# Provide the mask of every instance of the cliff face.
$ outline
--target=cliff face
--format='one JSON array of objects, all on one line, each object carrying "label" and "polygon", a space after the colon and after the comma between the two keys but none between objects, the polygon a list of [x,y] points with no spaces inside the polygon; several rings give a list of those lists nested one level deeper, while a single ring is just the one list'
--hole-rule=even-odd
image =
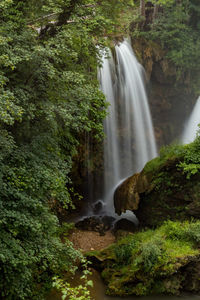
[{"label": "cliff face", "polygon": [[176,68],[167,58],[167,52],[161,48],[161,46],[157,43],[140,38],[132,40],[133,49],[139,60],[146,70],[147,78],[147,86],[150,105],[155,129],[155,133],[158,145],[159,146],[168,144],[179,137],[182,133],[184,124],[190,113],[197,98],[197,96],[192,89],[190,74],[183,74],[179,77],[177,73],[178,72]]}]

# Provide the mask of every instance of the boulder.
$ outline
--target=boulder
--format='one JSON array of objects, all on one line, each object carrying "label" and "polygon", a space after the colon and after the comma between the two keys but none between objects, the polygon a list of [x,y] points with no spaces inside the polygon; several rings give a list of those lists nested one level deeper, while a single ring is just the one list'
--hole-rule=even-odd
[{"label": "boulder", "polygon": [[119,186],[117,188],[114,194],[114,204],[116,213],[119,215],[123,212],[126,212],[126,210],[136,211],[138,208],[139,203],[140,199],[140,195],[150,189],[151,186],[150,181],[150,176],[148,176],[142,173],[137,173],[132,176],[128,178]]},{"label": "boulder", "polygon": [[137,228],[136,224],[129,220],[124,218],[121,219],[115,222],[114,227],[114,232],[119,231],[117,230],[121,230],[129,232],[134,232],[138,229]]},{"label": "boulder", "polygon": [[185,173],[180,169],[179,165],[182,161],[182,157],[173,156],[163,161],[159,158],[154,159],[147,164],[141,173],[133,175],[127,179],[116,189],[114,197],[114,203],[116,212],[120,214],[126,210],[132,210],[137,217],[141,226],[148,226],[152,227],[160,225],[164,221],[168,219],[175,220],[182,220],[194,218],[200,218],[200,176],[199,172],[193,175],[188,179]]},{"label": "boulder", "polygon": [[101,236],[105,234],[105,231],[107,231],[111,229],[115,220],[116,219],[111,216],[90,216],[92,217],[87,217],[82,220],[81,220],[75,224],[76,228],[83,230],[84,230],[99,232]]}]

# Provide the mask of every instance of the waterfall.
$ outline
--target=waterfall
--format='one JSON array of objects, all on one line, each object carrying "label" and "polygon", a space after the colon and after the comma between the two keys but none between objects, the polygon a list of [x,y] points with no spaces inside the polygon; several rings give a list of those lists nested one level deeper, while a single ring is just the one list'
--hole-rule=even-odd
[{"label": "waterfall", "polygon": [[108,115],[104,122],[105,139],[104,144],[104,189],[103,194],[104,214],[114,215],[113,193],[116,187],[126,178],[136,172],[141,171],[147,161],[153,158],[157,155],[156,146],[151,117],[143,79],[144,71],[142,67],[138,62],[128,41],[125,41],[115,47],[116,57],[116,64],[109,49],[109,59],[104,55],[102,59],[102,66],[99,71],[99,78],[101,89],[110,105],[108,109]]},{"label": "waterfall", "polygon": [[116,51],[118,67],[119,85],[119,91],[124,102],[121,107],[123,118],[123,127],[126,129],[122,152],[127,153],[128,159],[125,164],[121,166],[121,173],[125,172],[124,177],[126,177],[134,171],[138,172],[143,168],[146,162],[156,156],[157,154],[156,146],[153,128],[148,102],[143,79],[144,71],[142,66],[138,62],[130,45],[126,40],[123,43],[116,47]]},{"label": "waterfall", "polygon": [[191,114],[191,115],[186,123],[184,132],[183,133],[181,140],[183,144],[186,144],[191,142],[195,139],[198,128],[198,124],[200,123],[200,98],[199,96],[195,105]]},{"label": "waterfall", "polygon": [[108,49],[108,53],[111,59],[107,59],[104,54],[102,67],[99,71],[99,77],[101,89],[110,105],[109,104],[108,111],[108,115],[105,120],[104,123],[105,140],[104,143],[104,168],[105,172],[104,177],[104,190],[108,191],[119,181],[120,177],[120,173],[119,150],[119,142],[117,134],[118,125],[117,112],[117,104],[115,101],[115,95],[114,84],[116,80],[115,66],[113,58],[110,50]]}]

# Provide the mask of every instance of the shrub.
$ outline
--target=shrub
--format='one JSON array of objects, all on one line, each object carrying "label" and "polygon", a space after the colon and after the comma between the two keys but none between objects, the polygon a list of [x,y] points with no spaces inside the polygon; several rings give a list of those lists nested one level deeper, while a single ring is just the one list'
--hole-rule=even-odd
[{"label": "shrub", "polygon": [[130,261],[132,256],[132,251],[135,245],[133,241],[132,241],[127,244],[123,244],[117,245],[114,249],[115,254],[117,262],[117,263],[126,265],[129,264]]},{"label": "shrub", "polygon": [[161,253],[160,242],[156,241],[153,240],[153,241],[148,242],[143,245],[142,246],[141,259],[144,265],[144,270],[148,272],[149,271],[154,267],[155,267],[155,265],[159,260],[161,256]]}]

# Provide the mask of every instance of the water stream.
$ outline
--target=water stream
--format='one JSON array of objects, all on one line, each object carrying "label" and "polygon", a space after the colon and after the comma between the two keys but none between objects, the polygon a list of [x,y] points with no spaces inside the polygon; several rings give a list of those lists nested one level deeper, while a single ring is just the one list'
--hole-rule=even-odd
[{"label": "water stream", "polygon": [[[198,295],[185,294],[178,296],[171,296],[167,295],[165,296],[161,295],[155,296],[156,295],[151,296],[147,296],[139,297],[135,296],[123,297],[113,297],[105,295],[105,286],[98,272],[94,270],[92,275],[90,279],[92,279],[94,287],[90,289],[90,291],[92,300],[200,300],[200,296]],[[51,291],[53,292],[47,297],[47,300],[61,300],[61,295],[55,291]],[[79,277],[75,278],[74,279],[74,285],[79,285],[80,283]]]},{"label": "water stream", "polygon": [[186,123],[184,132],[183,133],[181,140],[183,144],[186,144],[191,142],[195,139],[198,128],[198,124],[200,123],[200,97],[199,97],[188,120]]},{"label": "water stream", "polygon": [[109,109],[109,113],[104,123],[104,131],[106,137],[104,143],[104,174],[103,213],[110,215],[114,215],[113,194],[116,187],[126,178],[136,172],[141,171],[147,161],[155,157],[157,153],[152,121],[145,88],[144,79],[144,70],[137,60],[129,42],[126,40],[115,47],[116,59],[115,63],[110,50],[108,50],[110,58],[108,59],[106,55],[103,56],[103,61],[102,66],[99,71],[99,77],[101,89],[105,95],[107,100],[110,104]]}]

